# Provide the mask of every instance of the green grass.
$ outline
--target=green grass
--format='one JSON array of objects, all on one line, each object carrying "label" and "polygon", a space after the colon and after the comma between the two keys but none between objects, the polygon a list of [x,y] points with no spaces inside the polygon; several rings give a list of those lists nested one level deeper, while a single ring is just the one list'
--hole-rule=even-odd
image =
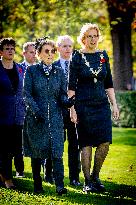
[{"label": "green grass", "polygon": [[[68,173],[67,156],[67,142],[65,142],[64,162],[65,172],[65,185],[68,190],[68,194],[65,196],[57,196],[55,192],[55,186],[47,183],[43,182],[43,186],[46,194],[37,195],[33,194],[33,183],[30,162],[30,158],[25,158],[25,172],[26,178],[22,179],[14,179],[15,183],[19,190],[8,190],[0,187],[0,205],[35,205],[39,205],[43,204],[50,205],[63,205],[70,204],[68,205],[78,204],[82,205],[86,204],[97,205],[127,205],[136,204],[136,129],[117,128],[113,128],[113,143],[110,147],[110,150],[102,168],[100,177],[106,188],[106,192],[100,194],[96,193],[84,194],[82,191],[82,186],[78,188],[75,188],[69,185]],[[80,176],[81,181],[83,184],[83,174],[81,171]],[[15,176],[15,170],[13,165],[13,173]]]}]

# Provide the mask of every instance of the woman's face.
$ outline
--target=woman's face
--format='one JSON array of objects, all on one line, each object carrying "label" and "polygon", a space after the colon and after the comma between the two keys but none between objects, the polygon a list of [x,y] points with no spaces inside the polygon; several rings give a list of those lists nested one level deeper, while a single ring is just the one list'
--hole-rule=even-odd
[{"label": "woman's face", "polygon": [[85,33],[84,40],[84,44],[85,48],[90,49],[88,50],[92,50],[96,48],[98,44],[99,36],[98,35],[98,31],[95,29],[91,29],[89,30]]},{"label": "woman's face", "polygon": [[55,48],[54,50],[53,46],[49,45],[43,45],[42,49],[41,50],[41,51],[38,56],[39,56],[40,60],[44,62],[46,65],[49,65],[53,63],[55,54]]},{"label": "woman's face", "polygon": [[4,57],[3,58],[3,59],[8,60],[13,60],[15,53],[15,47],[14,46],[10,44],[7,44],[3,46],[3,50],[1,51],[0,52],[0,56]]}]

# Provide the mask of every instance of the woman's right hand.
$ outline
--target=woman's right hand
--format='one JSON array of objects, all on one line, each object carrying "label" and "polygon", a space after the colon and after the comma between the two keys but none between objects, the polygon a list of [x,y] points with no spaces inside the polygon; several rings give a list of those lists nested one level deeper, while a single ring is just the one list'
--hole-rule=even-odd
[{"label": "woman's right hand", "polygon": [[73,105],[70,109],[70,117],[72,122],[76,124],[77,124],[77,116],[76,112],[74,108],[74,107]]}]

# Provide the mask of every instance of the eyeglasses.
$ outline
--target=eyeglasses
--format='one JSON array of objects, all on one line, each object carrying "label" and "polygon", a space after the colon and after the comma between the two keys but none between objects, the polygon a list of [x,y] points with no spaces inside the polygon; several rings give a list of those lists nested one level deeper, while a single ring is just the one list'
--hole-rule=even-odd
[{"label": "eyeglasses", "polygon": [[8,48],[3,48],[3,50],[8,51],[15,51],[15,48],[11,48],[7,47]]},{"label": "eyeglasses", "polygon": [[50,54],[55,54],[56,52],[56,50],[54,49],[51,50],[45,49],[45,53],[47,54],[52,53]]},{"label": "eyeglasses", "polygon": [[98,35],[88,35],[87,38],[91,39],[99,37]]}]

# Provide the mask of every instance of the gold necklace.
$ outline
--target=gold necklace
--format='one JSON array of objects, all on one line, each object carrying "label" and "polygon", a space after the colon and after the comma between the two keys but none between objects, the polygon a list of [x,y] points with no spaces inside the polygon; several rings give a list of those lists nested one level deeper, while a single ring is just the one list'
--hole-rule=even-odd
[{"label": "gold necklace", "polygon": [[82,53],[81,52],[82,57],[84,60],[87,67],[90,68],[89,71],[91,71],[92,75],[93,73],[95,77],[94,78],[94,83],[97,83],[98,80],[97,79],[98,74],[102,71],[102,65],[104,57],[104,55],[102,54],[100,54],[100,64],[98,68],[98,70],[94,70],[94,68],[91,68],[90,65],[90,64],[87,60],[84,54]]}]

